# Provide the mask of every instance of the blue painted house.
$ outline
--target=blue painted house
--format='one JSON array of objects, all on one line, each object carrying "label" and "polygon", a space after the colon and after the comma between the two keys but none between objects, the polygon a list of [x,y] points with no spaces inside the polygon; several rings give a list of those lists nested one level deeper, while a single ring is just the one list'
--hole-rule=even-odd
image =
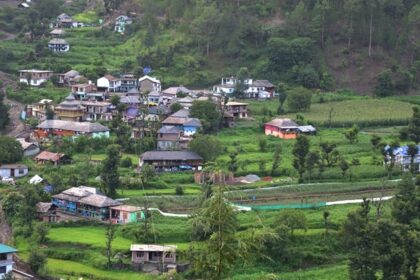
[{"label": "blue painted house", "polygon": [[191,136],[195,134],[202,126],[200,120],[196,118],[188,118],[186,122],[183,125],[183,130],[184,136]]},{"label": "blue painted house", "polygon": [[84,218],[99,220],[103,221],[109,219],[110,207],[122,205],[122,203],[107,197],[102,194],[95,188],[83,186],[78,187],[73,187],[62,192],[62,193],[52,196],[52,204],[58,207],[56,209],[70,215],[78,216]]},{"label": "blue painted house", "polygon": [[0,280],[1,278],[2,280],[5,275],[13,270],[14,261],[13,260],[13,254],[17,252],[17,250],[11,247],[4,244],[0,243]]}]

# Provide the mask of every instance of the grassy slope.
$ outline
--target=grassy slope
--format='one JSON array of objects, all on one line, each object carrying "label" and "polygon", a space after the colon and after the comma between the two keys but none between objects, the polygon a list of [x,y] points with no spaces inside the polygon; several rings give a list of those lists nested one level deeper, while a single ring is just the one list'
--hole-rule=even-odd
[{"label": "grassy slope", "polygon": [[[85,277],[89,279],[153,279],[147,275],[126,271],[109,271],[96,267],[105,261],[104,255],[105,241],[105,228],[101,226],[78,226],[56,226],[51,229],[49,236],[48,251],[55,255],[49,256],[47,268],[52,275],[62,277],[70,277],[70,279],[77,279],[74,277]],[[308,231],[296,230],[296,238],[301,239],[304,243],[320,239],[324,234],[323,213],[326,209],[331,213],[330,220],[332,227],[338,226],[344,222],[348,213],[358,208],[358,205],[343,205],[313,209],[302,210],[308,219]],[[347,279],[346,267],[343,263],[343,256],[338,251],[326,264],[292,272],[284,272],[275,274],[282,279]],[[154,215],[153,223],[161,234],[158,242],[166,244],[177,244],[181,251],[188,250],[189,227],[187,219],[165,218],[159,215]],[[253,211],[237,214],[242,230],[252,227],[272,226],[279,211]],[[261,279],[271,273],[269,267],[261,267],[254,263],[243,267],[237,267],[233,273],[233,279],[241,280],[250,279]],[[114,250],[128,253],[131,241],[122,237],[118,230],[116,239],[113,244]],[[79,255],[68,258],[61,257],[57,252],[71,253]],[[385,204],[385,215],[388,216],[390,209],[389,204]],[[335,278],[331,278],[332,274],[340,272]],[[331,234],[336,234],[336,230],[330,230]],[[20,253],[26,253],[22,249]]]}]

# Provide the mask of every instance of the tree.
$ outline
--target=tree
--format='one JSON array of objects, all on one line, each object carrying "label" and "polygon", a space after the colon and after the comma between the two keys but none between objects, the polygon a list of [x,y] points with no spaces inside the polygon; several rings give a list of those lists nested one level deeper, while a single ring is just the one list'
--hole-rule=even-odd
[{"label": "tree", "polygon": [[359,280],[376,280],[375,272],[378,266],[377,255],[375,248],[374,238],[371,233],[373,230],[373,226],[369,219],[370,204],[365,198],[359,210],[349,213],[343,227],[343,234],[346,247],[349,254],[349,273],[350,279]]},{"label": "tree", "polygon": [[117,136],[116,142],[122,149],[122,150],[126,151],[130,148],[131,138],[131,134],[132,130],[130,126],[123,122],[120,122],[115,130],[115,132]]},{"label": "tree", "polygon": [[287,100],[286,98],[288,110],[291,112],[294,112],[309,111],[311,104],[311,93],[309,90],[302,87],[298,87],[287,92]]},{"label": "tree", "polygon": [[111,268],[112,262],[111,263],[112,251],[112,243],[116,236],[115,237],[116,229],[114,225],[113,225],[111,221],[109,221],[109,223],[107,225],[105,235],[106,240],[105,247],[106,245],[106,250],[107,264],[108,268]]},{"label": "tree", "polygon": [[258,162],[259,172],[260,176],[265,176],[266,170],[265,171],[266,167],[266,160],[264,159],[260,159]]},{"label": "tree", "polygon": [[406,259],[406,254],[404,246],[405,242],[403,234],[403,227],[400,225],[389,220],[379,220],[375,226],[371,234],[372,234],[379,265],[382,272],[382,279],[400,279],[405,269]]},{"label": "tree", "polygon": [[51,107],[52,106],[47,105],[46,112],[46,119],[49,120],[53,120],[54,118],[54,112]]},{"label": "tree", "polygon": [[325,164],[328,167],[332,167],[338,161],[339,155],[338,151],[336,149],[336,144],[332,143],[325,142],[321,142],[320,144],[321,152],[321,159]]},{"label": "tree", "polygon": [[277,144],[275,148],[275,150],[273,156],[273,161],[271,170],[271,174],[273,177],[276,171],[280,166],[281,160],[281,148],[280,144]]},{"label": "tree", "polygon": [[171,108],[171,112],[176,112],[182,109],[183,107],[180,103],[176,102],[172,104],[171,103],[170,110]]},{"label": "tree", "polygon": [[189,146],[190,150],[195,152],[201,156],[205,162],[210,162],[215,160],[218,156],[222,154],[223,150],[223,145],[221,141],[215,137],[214,136],[206,135],[196,134],[194,138],[190,143]]},{"label": "tree", "polygon": [[250,75],[249,71],[247,67],[241,67],[237,73],[237,82],[235,86],[235,96],[239,98],[243,97],[244,93],[244,92],[247,88],[247,86],[245,83],[246,79],[249,79]]},{"label": "tree", "polygon": [[195,256],[193,267],[194,272],[204,279],[215,279],[220,280],[227,276],[230,270],[236,261],[240,256],[240,251],[238,247],[240,241],[235,236],[237,229],[238,223],[235,212],[231,205],[225,200],[222,186],[217,188],[212,197],[207,200],[192,220],[193,231],[197,231],[201,232],[206,241],[203,242]]},{"label": "tree", "polygon": [[155,175],[155,170],[153,166],[149,164],[144,164],[141,169],[140,175],[140,179],[143,187],[147,187],[149,182]]},{"label": "tree", "polygon": [[118,168],[119,166],[121,156],[120,155],[120,145],[109,145],[107,148],[105,160],[102,163],[102,167],[101,178],[106,188],[107,195],[114,197],[116,194],[116,190],[120,184]]},{"label": "tree", "polygon": [[30,251],[28,259],[28,263],[32,271],[33,271],[36,273],[38,273],[43,269],[47,262],[47,258],[43,252],[42,252],[37,248],[32,248]]},{"label": "tree", "polygon": [[374,133],[371,137],[370,141],[374,149],[377,149],[378,148],[380,143],[381,143],[381,137],[375,134]]},{"label": "tree", "polygon": [[329,224],[330,212],[326,210],[323,213],[323,217],[325,230],[325,234],[328,235],[329,228]]},{"label": "tree", "polygon": [[318,152],[310,152],[307,154],[306,161],[306,171],[307,171],[309,176],[309,180],[311,180],[312,176],[312,173],[315,167],[320,165],[320,157]]},{"label": "tree", "polygon": [[[0,89],[0,131],[4,129],[10,122],[9,113],[9,106],[8,106],[3,102],[4,98],[4,96]],[[1,90],[1,85],[0,88]]]},{"label": "tree", "polygon": [[47,240],[47,238],[50,228],[49,224],[44,222],[39,222],[41,223],[36,223],[36,225],[34,227],[34,232],[33,234],[34,240],[36,243],[37,244],[45,244]]},{"label": "tree", "polygon": [[341,168],[343,179],[345,176],[347,171],[350,167],[349,163],[343,158],[342,157],[339,164],[340,170]]},{"label": "tree", "polygon": [[217,105],[211,101],[194,101],[190,109],[190,117],[195,118],[199,118],[202,123],[204,132],[212,132],[217,131],[220,123],[220,118],[222,117],[219,110],[217,109]]},{"label": "tree", "polygon": [[375,95],[379,97],[383,97],[390,96],[394,94],[395,86],[392,80],[391,74],[391,70],[385,70],[378,74],[377,78],[377,82],[374,89]]},{"label": "tree", "polygon": [[309,141],[306,136],[300,135],[299,135],[296,140],[295,144],[294,144],[292,152],[294,156],[293,167],[298,171],[299,175],[299,182],[303,182],[303,175],[306,170],[306,159],[307,155],[309,152],[309,145],[310,147]]},{"label": "tree", "polygon": [[266,138],[262,137],[259,137],[258,140],[259,151],[261,152],[265,152],[266,150],[267,145],[267,141]]},{"label": "tree", "polygon": [[359,129],[357,125],[354,124],[351,128],[347,129],[344,133],[345,138],[352,144],[357,142],[358,141],[357,137],[358,138]]},{"label": "tree", "polygon": [[283,107],[285,102],[287,98],[287,94],[282,83],[278,86],[279,103],[278,112],[276,113],[281,114],[285,113],[284,112],[284,108]]},{"label": "tree", "polygon": [[408,132],[408,137],[409,139],[417,144],[419,144],[420,140],[420,108],[418,107],[413,107],[413,114],[408,127],[407,134]]},{"label": "tree", "polygon": [[416,171],[416,167],[415,160],[416,155],[419,153],[419,148],[417,145],[413,144],[408,144],[407,147],[407,153],[410,157],[410,170],[413,175]]},{"label": "tree", "polygon": [[210,54],[210,45],[213,40],[217,30],[220,20],[220,15],[214,4],[206,5],[205,3],[204,6],[199,7],[200,11],[199,16],[195,17],[191,25],[192,32],[195,34],[199,44],[204,43],[205,44],[206,54],[208,57]]},{"label": "tree", "polygon": [[419,188],[414,183],[410,175],[407,174],[403,177],[401,182],[399,182],[398,186],[399,190],[395,196],[393,203],[392,211],[392,215],[396,221],[402,224],[413,226],[420,218],[420,203]]},{"label": "tree", "polygon": [[233,173],[235,173],[237,171],[238,167],[237,158],[238,152],[234,151],[236,152],[231,152],[229,155],[230,161],[229,159],[228,166],[228,170]]},{"label": "tree", "polygon": [[307,222],[305,214],[301,211],[293,209],[283,209],[276,218],[275,223],[277,225],[282,225],[286,226],[289,230],[290,231],[290,235],[293,236],[294,234],[294,230],[297,229],[302,229],[306,230],[307,226]]},{"label": "tree", "polygon": [[7,136],[0,136],[0,164],[3,163],[15,163],[21,160],[23,156],[23,152],[21,144],[15,139]]}]

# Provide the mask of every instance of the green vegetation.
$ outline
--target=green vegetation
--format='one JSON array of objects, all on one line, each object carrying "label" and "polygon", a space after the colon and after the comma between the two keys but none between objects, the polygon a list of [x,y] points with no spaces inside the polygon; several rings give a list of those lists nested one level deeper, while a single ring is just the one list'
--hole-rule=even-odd
[{"label": "green vegetation", "polygon": [[[411,115],[411,107],[413,106],[408,103],[386,99],[364,99],[360,100],[351,100],[347,101],[313,104],[310,111],[308,112],[301,113],[305,120],[316,125],[325,126],[330,123],[332,127],[348,127],[356,124],[361,127],[376,126],[406,125]],[[329,119],[329,112],[332,107],[334,111],[334,114],[330,122]],[[296,118],[294,114],[289,114],[284,117]],[[391,112],[399,112],[396,114]]]}]

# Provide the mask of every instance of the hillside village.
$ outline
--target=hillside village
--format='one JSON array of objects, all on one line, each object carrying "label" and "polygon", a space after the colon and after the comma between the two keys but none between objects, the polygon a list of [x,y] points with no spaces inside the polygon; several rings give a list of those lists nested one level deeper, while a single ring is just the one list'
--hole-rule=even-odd
[{"label": "hillside village", "polygon": [[[220,1],[201,3],[197,1],[72,1],[29,0],[0,4],[0,39],[0,72],[0,279],[286,279],[420,279],[420,116],[418,31],[420,8],[419,3],[378,3],[376,9],[385,11],[376,19],[373,6],[325,1],[287,3],[240,1]],[[370,33],[374,24],[381,33],[400,15],[406,17],[404,33],[414,38],[409,42],[400,39],[410,53],[390,59],[384,47],[393,40],[374,35],[373,55],[377,61],[362,67],[357,47],[368,48],[370,58],[373,44],[361,38],[360,23],[350,17],[352,24],[347,35],[332,32],[336,5],[370,21]],[[355,57],[360,72],[349,77],[350,66],[344,61],[349,53]],[[337,55],[334,45],[341,36],[348,48]],[[364,69],[375,70],[378,65],[390,66],[373,78]],[[238,20],[238,10],[248,15],[249,24]],[[332,67],[335,59],[342,59],[343,66]],[[311,39],[311,33],[321,32],[317,39]],[[191,31],[191,38],[185,37],[185,30]]]}]

